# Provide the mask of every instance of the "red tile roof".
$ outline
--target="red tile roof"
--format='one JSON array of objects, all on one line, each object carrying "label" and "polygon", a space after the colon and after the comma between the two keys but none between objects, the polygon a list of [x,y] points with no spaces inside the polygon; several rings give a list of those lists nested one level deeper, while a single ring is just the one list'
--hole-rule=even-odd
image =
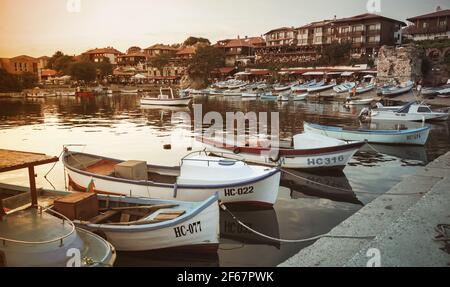
[{"label": "red tile roof", "polygon": [[192,46],[186,46],[188,47],[184,47],[180,48],[176,54],[179,55],[188,55],[195,54],[196,50],[196,48]]},{"label": "red tile roof", "polygon": [[437,11],[435,12],[422,15],[414,17],[407,19],[408,21],[413,22],[416,20],[425,19],[431,18],[440,17],[450,16],[450,9],[446,9],[446,10]]},{"label": "red tile roof", "polygon": [[154,45],[153,45],[145,49],[146,50],[172,50],[174,51],[178,49],[172,47],[168,45],[160,44],[156,44]]},{"label": "red tile roof", "polygon": [[135,57],[147,57],[147,55],[143,53],[130,53],[132,54],[127,54],[118,56],[118,58],[122,58]]},{"label": "red tile roof", "polygon": [[106,47],[108,48],[98,48],[89,50],[82,54],[122,54],[121,52],[111,47]]}]

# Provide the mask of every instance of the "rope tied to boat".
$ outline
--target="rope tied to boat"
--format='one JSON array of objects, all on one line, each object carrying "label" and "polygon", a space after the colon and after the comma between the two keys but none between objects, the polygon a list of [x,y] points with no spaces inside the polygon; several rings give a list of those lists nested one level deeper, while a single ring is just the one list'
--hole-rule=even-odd
[{"label": "rope tied to boat", "polygon": [[313,237],[295,240],[275,238],[271,236],[262,233],[252,228],[245,224],[241,221],[229,210],[227,208],[222,202],[220,206],[222,210],[230,214],[231,217],[240,225],[251,232],[261,237],[274,241],[284,243],[301,243],[314,241],[318,240],[322,238],[347,239],[370,240],[377,238],[374,236],[346,236],[332,235],[329,233],[318,235]]}]

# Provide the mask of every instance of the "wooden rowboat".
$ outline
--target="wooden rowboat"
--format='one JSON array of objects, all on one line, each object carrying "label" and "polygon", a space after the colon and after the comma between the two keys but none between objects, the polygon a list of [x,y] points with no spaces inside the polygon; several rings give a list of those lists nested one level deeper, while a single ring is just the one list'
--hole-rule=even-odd
[{"label": "wooden rowboat", "polygon": [[269,206],[273,205],[277,198],[280,176],[280,172],[277,168],[270,169],[258,166],[252,166],[240,161],[207,156],[203,153],[192,153],[181,160],[181,165],[174,167],[148,165],[144,162],[139,162],[140,168],[133,177],[125,175],[118,171],[118,167],[127,167],[136,163],[135,161],[124,161],[95,155],[66,151],[63,156],[63,162],[68,174],[70,185],[77,190],[84,191],[91,181],[95,181],[95,191],[100,194],[121,195],[132,197],[157,198],[167,200],[189,201],[194,202],[203,201],[219,192],[219,197],[222,202],[229,203],[251,204]]}]

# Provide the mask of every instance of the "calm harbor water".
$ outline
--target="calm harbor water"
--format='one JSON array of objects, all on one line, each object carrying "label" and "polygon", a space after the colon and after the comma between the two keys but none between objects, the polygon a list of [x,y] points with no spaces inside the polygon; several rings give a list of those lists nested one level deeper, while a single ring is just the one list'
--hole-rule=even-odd
[{"label": "calm harbor water", "polygon": [[[111,97],[83,98],[64,97],[47,99],[0,99],[0,148],[41,152],[56,156],[61,153],[63,145],[72,144],[82,145],[71,149],[123,159],[139,159],[156,164],[177,165],[181,157],[187,154],[189,148],[193,147],[193,134],[186,131],[186,126],[171,117],[177,112],[184,111],[192,114],[192,109],[140,108],[138,95],[116,95]],[[324,234],[356,212],[378,195],[387,191],[405,177],[415,173],[417,169],[450,150],[450,131],[448,123],[433,124],[429,143],[424,147],[405,147],[376,145],[364,147],[354,158],[344,172],[339,174],[322,173],[316,174],[296,173],[302,177],[321,184],[315,184],[284,173],[278,200],[274,208],[262,210],[233,209],[236,216],[251,227],[273,237],[288,239],[299,239]],[[312,243],[290,244],[274,242],[257,236],[238,226],[228,214],[221,213],[220,225],[221,241],[218,254],[204,258],[192,255],[145,253],[119,253],[117,266],[274,266],[282,262]],[[207,97],[195,97],[195,104],[202,104],[203,112],[216,111],[222,114],[238,111],[247,112],[279,112],[281,137],[285,139],[302,132],[304,121],[333,125],[358,126],[358,109],[347,109],[337,102],[313,103],[309,102],[285,103],[243,100],[239,98]],[[37,169],[39,187],[65,189],[65,182],[62,164],[58,163],[45,180],[44,176],[52,166],[44,166]],[[0,174],[0,182],[25,185],[29,183],[26,170]],[[393,128],[392,122],[376,126],[380,128]],[[173,144],[170,150],[163,149],[165,144]],[[341,189],[323,187],[321,183]],[[357,192],[370,192],[375,194],[362,194]],[[421,124],[407,124],[411,127]]]}]

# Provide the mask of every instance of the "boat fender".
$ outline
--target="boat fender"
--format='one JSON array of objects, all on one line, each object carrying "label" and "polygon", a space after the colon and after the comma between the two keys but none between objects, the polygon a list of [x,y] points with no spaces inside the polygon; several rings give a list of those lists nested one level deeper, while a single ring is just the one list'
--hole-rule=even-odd
[{"label": "boat fender", "polygon": [[173,197],[176,198],[177,196],[177,192],[178,186],[176,182],[174,185],[174,189],[173,192],[174,190]]},{"label": "boat fender", "polygon": [[276,157],[271,156],[269,157],[270,161],[274,163],[278,163],[280,160],[280,155],[281,154],[277,153]]},{"label": "boat fender", "polygon": [[241,149],[239,147],[235,147],[233,151],[234,154],[240,154],[241,153]]}]

